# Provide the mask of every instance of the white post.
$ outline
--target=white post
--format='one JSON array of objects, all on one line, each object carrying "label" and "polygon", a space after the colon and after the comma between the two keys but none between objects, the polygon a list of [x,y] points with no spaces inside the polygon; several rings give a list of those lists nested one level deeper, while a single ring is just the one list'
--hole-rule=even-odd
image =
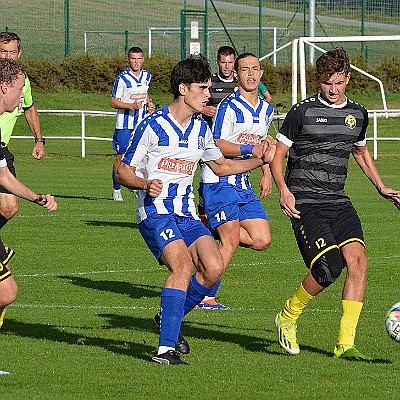
[{"label": "white post", "polygon": [[82,110],[81,115],[81,125],[82,149],[82,158],[85,158],[85,114]]},{"label": "white post", "polygon": [[149,28],[148,33],[148,57],[151,57],[152,49],[151,47],[152,43],[152,30],[153,29]]},{"label": "white post", "polygon": [[273,29],[273,47],[274,51],[273,60],[273,65],[276,66],[277,64],[277,50],[277,29],[276,25]]},{"label": "white post", "polygon": [[300,75],[301,95],[301,100],[304,100],[306,97],[306,84],[305,57],[305,47],[303,38],[299,38],[299,53],[300,71]]},{"label": "white post", "polygon": [[374,142],[373,156],[374,160],[377,160],[378,154],[378,148],[377,150],[378,142],[378,138],[377,119],[377,114],[374,110],[373,117],[373,144]]},{"label": "white post", "polygon": [[84,35],[84,52],[86,55],[87,51],[87,33],[85,30]]},{"label": "white post", "polygon": [[[309,0],[309,37],[311,38],[315,37],[315,24],[316,16],[315,12],[316,2],[315,0]],[[309,50],[309,61],[311,65],[314,63],[314,58],[315,52],[314,48],[310,47]]]},{"label": "white post", "polygon": [[298,45],[299,39],[294,39],[292,43],[292,105],[293,105],[297,103],[298,81]]}]

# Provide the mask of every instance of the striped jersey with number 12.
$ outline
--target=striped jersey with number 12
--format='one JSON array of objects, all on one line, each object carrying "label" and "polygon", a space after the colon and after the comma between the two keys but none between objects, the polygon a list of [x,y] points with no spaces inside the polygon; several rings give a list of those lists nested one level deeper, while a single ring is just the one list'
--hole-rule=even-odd
[{"label": "striped jersey with number 12", "polygon": [[168,107],[164,107],[144,119],[138,126],[122,161],[127,164],[134,167],[137,175],[147,180],[160,179],[163,183],[163,188],[161,194],[155,198],[149,196],[144,189],[139,191],[137,218],[138,223],[145,219],[149,214],[170,214],[174,213],[181,216],[189,216],[197,219],[192,183],[197,166],[198,160],[209,161],[218,159],[222,157],[220,149],[216,146],[210,130],[207,124],[201,117],[194,115],[185,127],[180,126],[169,111]]}]

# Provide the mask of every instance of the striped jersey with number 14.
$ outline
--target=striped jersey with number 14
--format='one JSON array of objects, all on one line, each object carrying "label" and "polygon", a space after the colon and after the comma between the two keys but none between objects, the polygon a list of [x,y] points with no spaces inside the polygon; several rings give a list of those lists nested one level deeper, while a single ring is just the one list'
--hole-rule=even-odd
[{"label": "striped jersey with number 14", "polygon": [[[239,91],[235,91],[224,99],[218,106],[214,117],[212,131],[215,139],[223,139],[232,143],[239,144],[248,144],[253,145],[261,143],[262,140],[266,139],[269,127],[272,121],[273,113],[273,106],[259,97],[257,105],[255,107],[242,96]],[[205,165],[202,169],[201,174],[201,182],[206,183],[211,183],[224,182],[244,189],[249,188],[248,173],[242,174],[232,175],[228,177],[219,177],[214,174],[209,167]],[[249,154],[248,155],[234,158],[248,158]]]}]

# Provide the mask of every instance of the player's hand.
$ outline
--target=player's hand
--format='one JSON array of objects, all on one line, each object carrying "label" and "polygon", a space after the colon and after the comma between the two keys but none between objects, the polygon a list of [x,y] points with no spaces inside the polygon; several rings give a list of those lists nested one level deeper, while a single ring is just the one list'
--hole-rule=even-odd
[{"label": "player's hand", "polygon": [[147,105],[147,113],[150,114],[154,112],[156,108],[156,107],[151,98],[148,98]]},{"label": "player's hand", "polygon": [[46,195],[38,195],[38,197],[34,202],[45,209],[50,212],[56,210],[58,206],[53,196],[49,194],[44,194]]},{"label": "player's hand", "polygon": [[32,153],[32,155],[35,159],[39,160],[43,157],[45,156],[45,148],[43,142],[39,142],[35,143]]},{"label": "player's hand", "polygon": [[135,109],[138,110],[142,108],[143,102],[144,101],[136,101],[133,103],[131,103],[131,109]]},{"label": "player's hand", "polygon": [[283,213],[287,216],[292,218],[299,219],[300,217],[300,211],[298,211],[295,207],[295,198],[293,194],[287,189],[286,190],[281,192],[280,195],[280,205]]},{"label": "player's hand", "polygon": [[395,190],[384,186],[383,186],[378,189],[379,194],[383,197],[391,202],[400,210],[400,191]]},{"label": "player's hand", "polygon": [[252,150],[252,155],[257,158],[262,159],[263,153],[264,155],[264,148],[263,143],[259,143],[261,144],[255,144]]},{"label": "player's hand", "polygon": [[264,176],[261,178],[259,186],[260,186],[261,191],[260,196],[260,200],[268,196],[272,193],[272,175],[270,174],[266,175],[262,175]]},{"label": "player's hand", "polygon": [[147,181],[147,185],[146,192],[152,197],[157,197],[161,194],[163,186],[163,184],[161,180],[158,179],[155,179]]},{"label": "player's hand", "polygon": [[212,106],[204,106],[202,112],[202,114],[212,118],[213,117],[215,113],[216,107]]},{"label": "player's hand", "polygon": [[266,140],[264,140],[262,144],[263,148],[263,154],[261,158],[263,162],[267,164],[271,162],[275,155],[276,149],[276,140],[270,136],[268,135]]}]

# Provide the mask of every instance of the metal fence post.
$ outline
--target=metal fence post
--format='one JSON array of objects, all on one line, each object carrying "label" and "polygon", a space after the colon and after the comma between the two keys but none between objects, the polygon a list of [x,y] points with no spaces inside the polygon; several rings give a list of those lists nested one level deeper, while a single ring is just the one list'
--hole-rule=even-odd
[{"label": "metal fence post", "polygon": [[69,4],[70,6],[69,0],[64,0],[64,36],[65,40],[64,47],[64,57],[69,57],[70,55],[70,9]]}]

